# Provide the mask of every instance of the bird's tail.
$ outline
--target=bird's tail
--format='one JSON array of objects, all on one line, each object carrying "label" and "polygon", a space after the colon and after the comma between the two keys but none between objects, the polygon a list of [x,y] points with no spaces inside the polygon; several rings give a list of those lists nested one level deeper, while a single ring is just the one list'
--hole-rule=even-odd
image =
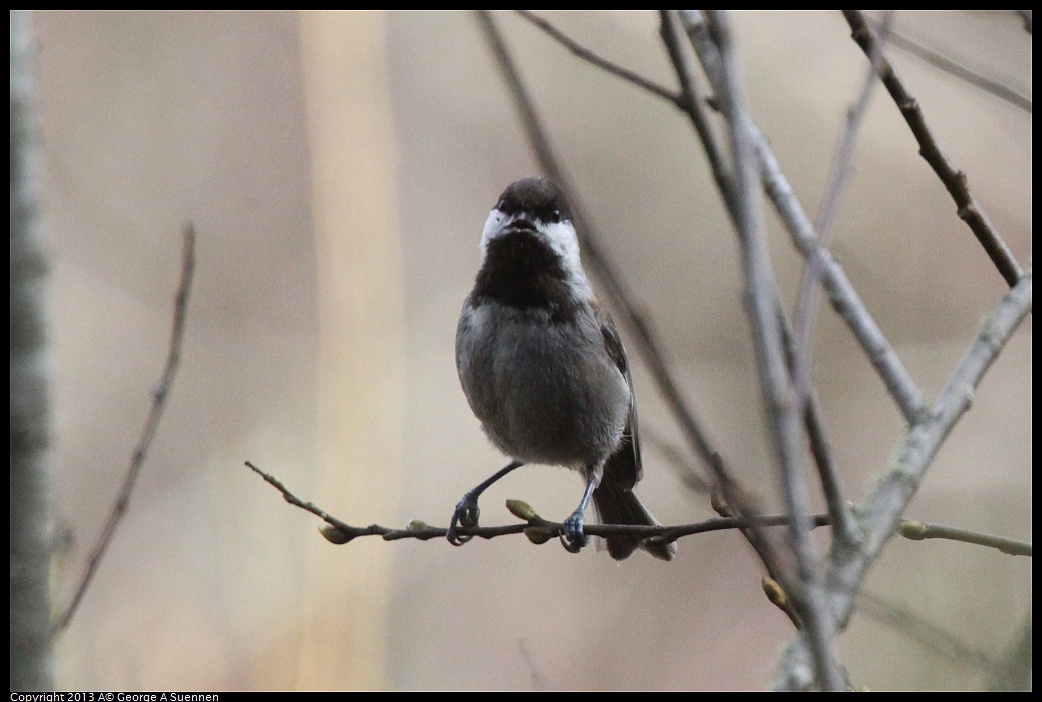
[{"label": "bird's tail", "polygon": [[[624,490],[612,480],[603,480],[593,493],[592,498],[601,523],[606,524],[641,525],[659,526],[654,518],[646,509],[632,490]],[[618,561],[628,557],[638,548],[642,548],[654,557],[670,562],[677,553],[676,543],[646,543],[641,536],[611,536],[606,538],[609,554]]]}]

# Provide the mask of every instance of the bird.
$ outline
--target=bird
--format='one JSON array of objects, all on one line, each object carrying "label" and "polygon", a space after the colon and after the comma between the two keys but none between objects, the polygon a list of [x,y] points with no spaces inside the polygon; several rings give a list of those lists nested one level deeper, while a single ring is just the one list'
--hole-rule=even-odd
[{"label": "bird", "polygon": [[[470,406],[492,444],[511,459],[509,464],[463,496],[454,510],[446,536],[457,547],[471,539],[458,528],[478,526],[478,497],[494,482],[527,463],[562,466],[579,472],[587,484],[576,510],[562,522],[561,542],[569,552],[578,553],[589,541],[584,531],[586,510],[591,500],[601,524],[659,525],[632,490],[643,475],[637,410],[628,358],[620,336],[606,308],[598,300],[583,269],[572,211],[560,186],[545,177],[531,176],[516,180],[505,189],[486,219],[480,243],[480,266],[471,292],[464,301],[456,332],[456,364],[461,385]],[[676,543],[630,535],[606,536],[608,554],[621,561],[640,548],[660,559],[671,561],[677,553]]]}]

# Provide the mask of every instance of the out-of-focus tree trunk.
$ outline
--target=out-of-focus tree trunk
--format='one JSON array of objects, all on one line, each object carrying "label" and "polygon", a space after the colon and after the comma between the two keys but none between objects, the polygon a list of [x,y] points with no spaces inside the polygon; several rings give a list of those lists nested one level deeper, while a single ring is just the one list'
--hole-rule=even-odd
[{"label": "out-of-focus tree trunk", "polygon": [[37,129],[31,13],[12,10],[10,14],[10,140],[11,294],[10,331],[11,396],[10,413],[10,687],[12,691],[37,691],[53,689],[49,601],[50,505],[48,379],[44,285],[47,270],[41,211],[40,153]]},{"label": "out-of-focus tree trunk", "polygon": [[[402,455],[404,364],[403,298],[395,178],[397,167],[387,76],[384,17],[382,12],[304,12],[300,14],[301,50],[305,89],[312,190],[312,214],[317,249],[320,329],[319,354],[319,422],[321,463],[316,493],[339,514],[395,519],[397,511]],[[384,689],[387,685],[386,658],[391,552],[382,542],[366,539],[338,549],[316,538],[309,565],[305,628],[297,685],[311,689]]]}]

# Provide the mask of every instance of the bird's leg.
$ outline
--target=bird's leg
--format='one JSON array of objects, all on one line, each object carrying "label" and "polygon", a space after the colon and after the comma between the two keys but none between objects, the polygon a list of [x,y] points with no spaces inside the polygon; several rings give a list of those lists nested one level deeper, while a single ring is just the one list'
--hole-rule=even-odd
[{"label": "bird's leg", "polygon": [[585,513],[592,495],[599,483],[599,479],[589,478],[582,500],[576,509],[563,523],[563,532],[560,537],[565,549],[572,553],[578,553],[588,542],[588,538],[584,533]]},{"label": "bird's leg", "polygon": [[456,506],[451,519],[446,535],[449,542],[457,547],[472,539],[472,535],[462,535],[457,532],[457,525],[468,528],[477,526],[479,517],[478,498],[487,488],[512,471],[523,465],[522,461],[515,460],[483,482],[465,494]]}]

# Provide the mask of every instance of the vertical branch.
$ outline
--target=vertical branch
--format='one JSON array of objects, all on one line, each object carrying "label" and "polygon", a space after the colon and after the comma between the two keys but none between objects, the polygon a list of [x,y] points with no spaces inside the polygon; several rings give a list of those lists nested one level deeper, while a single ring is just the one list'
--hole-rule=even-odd
[{"label": "vertical branch", "polygon": [[50,444],[51,425],[48,389],[47,323],[45,309],[47,263],[45,233],[42,218],[41,152],[37,133],[36,90],[32,57],[34,50],[31,12],[10,10],[10,225],[11,229],[10,398],[10,690],[24,692],[54,690],[49,591],[51,507]]},{"label": "vertical branch", "polygon": [[806,259],[816,258],[820,260],[822,282],[832,307],[849,328],[908,423],[915,423],[927,410],[920,390],[868,310],[842,267],[820,242],[809,218],[799,202],[766,140],[761,133],[756,142],[765,189],[775,208],[791,235],[795,246]]},{"label": "vertical branch", "polygon": [[[861,300],[840,265],[819,242],[813,226],[793,191],[765,137],[756,130],[754,142],[766,193],[790,234],[796,247],[804,257],[821,259],[822,281],[834,309],[848,326],[909,423],[916,421],[925,410],[920,391]],[[709,38],[701,14],[697,11],[684,10],[680,14],[680,19],[710,81],[715,82],[719,73],[720,60],[717,48]]]},{"label": "vertical branch", "polygon": [[660,10],[661,27],[660,34],[668,52],[681,88],[681,100],[676,103],[688,116],[697,133],[702,144],[715,181],[724,199],[728,213],[734,213],[735,205],[730,178],[719,147],[703,105],[704,100],[694,74],[694,67],[682,47],[683,31],[675,10]]},{"label": "vertical branch", "polygon": [[[870,64],[857,98],[848,112],[846,126],[841,137],[822,199],[822,204],[815,227],[821,246],[827,246],[830,226],[847,180],[860,125],[868,106],[875,80],[875,75],[883,56],[878,45],[870,57]],[[819,306],[820,288],[823,260],[819,257],[810,257],[806,263],[794,314],[793,380],[799,406],[809,413],[813,389],[811,380],[814,333]],[[843,495],[838,471],[826,456],[817,461],[827,505],[834,521],[835,532],[848,546],[857,542],[856,527]],[[886,11],[880,35],[883,40],[889,35],[894,11]],[[808,431],[813,432],[820,429],[814,417],[808,416]],[[812,441],[812,447],[819,443]]]},{"label": "vertical branch", "polygon": [[[821,245],[827,245],[829,240],[829,230],[848,176],[860,125],[868,106],[875,80],[875,76],[882,58],[881,44],[877,44],[873,49],[867,73],[856,101],[849,109],[845,128],[841,137],[826,184],[821,206],[815,227]],[[807,261],[794,315],[795,357],[795,384],[802,404],[810,392],[809,379],[811,368],[812,344],[815,322],[817,316],[819,284],[822,266],[820,258],[812,258]],[[891,26],[893,11],[887,11],[880,35],[881,40],[885,40]]]},{"label": "vertical branch", "polygon": [[798,601],[797,609],[805,626],[803,633],[814,656],[817,684],[825,690],[843,690],[844,684],[831,651],[831,640],[835,627],[824,596],[820,558],[808,537],[811,527],[808,490],[800,459],[801,418],[791,385],[780,318],[775,314],[773,292],[776,288],[764,232],[763,194],[754,146],[754,132],[744,105],[743,87],[732,45],[728,14],[716,11],[711,13],[710,30],[720,55],[720,77],[717,96],[730,128],[738,227],[761,382],[776,454],[782,474],[786,502],[791,519],[790,542],[799,568],[799,583],[785,583],[789,595]]},{"label": "vertical branch", "polygon": [[[737,206],[732,183],[724,168],[722,159],[703,107],[701,95],[694,77],[694,70],[681,47],[683,29],[675,11],[663,10],[660,14],[662,23],[661,34],[680,82],[682,99],[675,103],[688,114],[701,140],[718,187],[724,199],[727,211],[737,229]],[[829,448],[819,404],[811,388],[807,395],[803,413],[809,442],[832,519],[834,532],[844,544],[855,544],[858,539],[856,526],[842,491],[839,472]],[[704,25],[695,22],[690,11],[686,16],[692,35],[692,42],[710,79],[718,78],[720,67],[719,54],[707,35],[702,32]],[[781,304],[780,295],[775,287],[774,294],[775,314],[780,321],[790,365],[795,363],[796,351]],[[762,159],[762,137],[758,136],[759,143],[758,157]],[[765,172],[764,181],[769,187],[771,183]]]}]

